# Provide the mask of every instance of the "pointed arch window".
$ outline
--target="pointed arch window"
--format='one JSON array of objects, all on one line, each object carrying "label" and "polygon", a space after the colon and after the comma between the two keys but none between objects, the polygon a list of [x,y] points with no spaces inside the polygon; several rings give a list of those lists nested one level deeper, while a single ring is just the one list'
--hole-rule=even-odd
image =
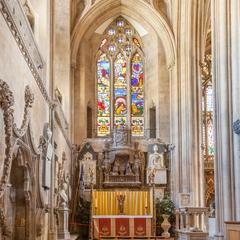
[{"label": "pointed arch window", "polygon": [[206,55],[203,63],[201,63],[202,79],[202,106],[203,128],[203,148],[204,160],[207,161],[211,161],[213,162],[215,150],[214,137],[213,113],[214,109],[214,103],[213,88],[212,84],[211,65],[211,55]]},{"label": "pointed arch window", "polygon": [[131,24],[125,19],[120,17],[113,21],[106,30],[102,41],[98,50],[97,59],[97,136],[108,136],[113,128],[122,129],[131,129],[132,136],[138,136],[140,137],[144,135],[144,60],[142,48],[141,38]]},{"label": "pointed arch window", "polygon": [[205,205],[208,207],[214,203],[215,199],[214,176],[214,164],[215,152],[214,123],[213,119],[214,111],[214,100],[213,87],[211,69],[212,63],[211,54],[206,54],[204,61],[200,64],[201,68],[202,78],[202,145],[204,165],[205,190]]}]

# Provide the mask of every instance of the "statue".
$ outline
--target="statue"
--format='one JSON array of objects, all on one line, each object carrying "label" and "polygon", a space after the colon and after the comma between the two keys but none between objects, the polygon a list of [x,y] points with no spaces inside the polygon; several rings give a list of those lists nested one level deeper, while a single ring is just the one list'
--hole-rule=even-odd
[{"label": "statue", "polygon": [[156,145],[154,145],[153,148],[154,153],[150,154],[149,158],[148,169],[152,169],[153,168],[157,169],[161,169],[165,168],[163,156],[163,154],[158,153],[158,146]]},{"label": "statue", "polygon": [[43,157],[44,155],[43,164],[43,177],[42,186],[46,189],[50,189],[51,183],[51,163],[53,156],[53,147],[51,143],[52,136],[52,132],[47,122],[44,126],[44,148]]},{"label": "statue", "polygon": [[129,161],[126,166],[126,175],[128,176],[132,176],[133,174]]},{"label": "statue", "polygon": [[66,240],[70,239],[70,234],[68,230],[69,214],[68,203],[71,196],[70,197],[69,179],[69,175],[63,182],[61,186],[60,190],[58,193],[58,203],[57,216],[58,222],[58,239],[66,239]]},{"label": "statue", "polygon": [[124,215],[124,207],[125,195],[120,194],[120,195],[117,196],[118,204],[119,213],[120,215]]},{"label": "statue", "polygon": [[68,186],[66,182],[64,182],[63,181],[62,186],[60,190],[58,195],[59,199],[58,198],[59,202],[59,206],[64,207],[66,207],[68,204],[69,199],[68,194]]},{"label": "statue", "polygon": [[113,168],[111,175],[119,175],[119,169],[120,165],[117,160],[115,160]]},{"label": "statue", "polygon": [[124,162],[120,162],[119,167],[120,175],[122,176],[126,175],[124,174],[126,170],[126,166]]},{"label": "statue", "polygon": [[141,165],[141,159],[140,161],[137,151],[134,156],[134,160],[135,160],[133,168],[135,175],[140,175]]},{"label": "statue", "polygon": [[155,183],[155,168],[152,168],[148,173],[148,182],[150,185],[154,183]]}]

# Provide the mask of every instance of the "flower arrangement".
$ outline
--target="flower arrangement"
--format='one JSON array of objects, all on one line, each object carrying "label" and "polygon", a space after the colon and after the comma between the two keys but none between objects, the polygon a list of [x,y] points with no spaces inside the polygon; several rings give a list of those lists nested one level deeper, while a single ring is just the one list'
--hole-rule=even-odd
[{"label": "flower arrangement", "polygon": [[157,231],[157,235],[161,235],[163,233],[163,229],[161,228],[161,224],[162,224],[164,220],[163,215],[168,215],[169,217],[168,219],[171,225],[171,227],[169,231],[171,235],[174,235],[175,231],[175,224],[176,222],[174,210],[175,210],[175,205],[171,199],[169,193],[165,194],[162,200],[160,202],[159,198],[156,202],[156,219]]}]

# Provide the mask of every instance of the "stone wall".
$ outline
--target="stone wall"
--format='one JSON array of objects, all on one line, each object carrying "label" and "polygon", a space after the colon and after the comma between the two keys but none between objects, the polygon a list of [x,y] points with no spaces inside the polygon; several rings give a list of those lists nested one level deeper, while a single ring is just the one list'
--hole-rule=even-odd
[{"label": "stone wall", "polygon": [[[68,0],[62,1],[58,6],[58,0],[55,7],[48,0],[40,1],[35,0],[19,1],[9,1],[1,0],[0,5],[0,46],[1,50],[0,67],[1,90],[0,95],[1,102],[0,117],[0,131],[1,135],[0,144],[0,179],[1,183],[0,206],[1,217],[0,222],[0,234],[6,234],[5,226],[9,225],[12,229],[18,223],[13,219],[8,218],[10,202],[7,200],[12,188],[7,184],[12,182],[10,176],[12,172],[24,171],[25,176],[29,175],[31,180],[24,179],[29,182],[24,185],[25,199],[24,207],[31,206],[30,214],[32,218],[22,216],[22,222],[31,221],[32,225],[25,224],[28,228],[28,234],[20,239],[49,239],[57,235],[56,218],[54,211],[59,184],[56,180],[59,169],[55,167],[55,158],[59,164],[63,163],[63,153],[65,154],[64,173],[71,175],[71,168],[72,146],[70,138],[71,132],[69,125],[71,113],[70,90],[70,4]],[[51,181],[52,187],[48,190],[42,188],[43,157],[45,153],[43,131],[45,123],[48,123],[53,134],[52,143],[55,150],[55,156],[52,160]],[[12,102],[13,119],[8,122],[9,128],[3,120],[5,112],[5,103]],[[25,10],[25,3],[34,18],[34,29],[31,28]],[[61,105],[54,94],[57,87],[61,91],[63,101]],[[12,93],[11,98],[6,95],[6,88]],[[9,146],[10,159],[6,158],[8,144]],[[5,137],[9,135],[11,140],[7,142]],[[17,158],[18,163],[12,164]],[[26,197],[29,190],[30,198]],[[22,157],[17,157],[22,151]],[[10,229],[11,233],[16,230]],[[30,188],[25,189],[29,184]],[[9,221],[13,221],[10,226]]]}]

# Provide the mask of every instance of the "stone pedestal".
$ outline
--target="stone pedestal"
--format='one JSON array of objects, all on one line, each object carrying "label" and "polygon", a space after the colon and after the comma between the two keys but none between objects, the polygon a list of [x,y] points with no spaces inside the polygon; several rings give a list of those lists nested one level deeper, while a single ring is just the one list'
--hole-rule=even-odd
[{"label": "stone pedestal", "polygon": [[[156,167],[155,171],[155,175],[154,182],[156,184],[166,185],[167,183],[167,169],[165,168],[161,168],[157,169]],[[149,180],[147,176],[147,184],[148,183],[149,185]],[[148,176],[149,175],[149,171],[148,169],[147,175]]]},{"label": "stone pedestal", "polygon": [[167,169],[163,168],[165,169],[156,169],[155,178],[155,184],[167,184]]},{"label": "stone pedestal", "polygon": [[58,216],[59,220],[58,231],[58,240],[69,240],[71,239],[70,236],[68,229],[68,225],[69,209],[65,206],[63,206],[58,209]]}]

